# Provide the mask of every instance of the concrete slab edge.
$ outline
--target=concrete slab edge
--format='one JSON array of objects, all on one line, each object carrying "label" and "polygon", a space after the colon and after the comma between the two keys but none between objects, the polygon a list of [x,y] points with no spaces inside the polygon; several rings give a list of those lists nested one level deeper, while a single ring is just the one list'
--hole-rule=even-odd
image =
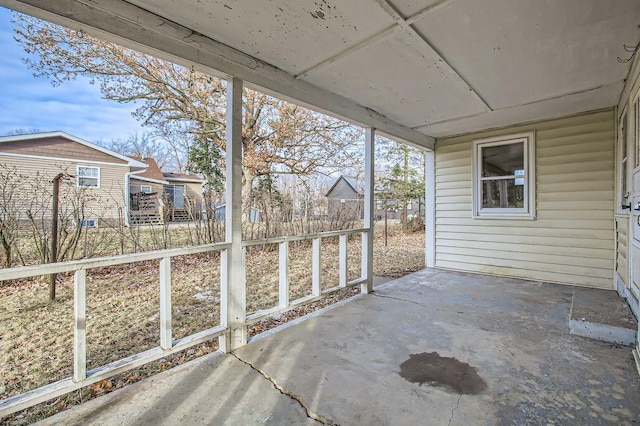
[{"label": "concrete slab edge", "polygon": [[635,346],[636,340],[636,334],[635,330],[601,324],[592,323],[587,321],[570,320],[570,334],[602,341],[612,343],[620,344],[631,347]]},{"label": "concrete slab edge", "polygon": [[248,343],[260,340],[285,329],[314,317],[319,316],[331,310],[344,305],[353,301],[368,296],[365,294],[359,294],[335,303],[300,317],[258,334],[248,339]]}]

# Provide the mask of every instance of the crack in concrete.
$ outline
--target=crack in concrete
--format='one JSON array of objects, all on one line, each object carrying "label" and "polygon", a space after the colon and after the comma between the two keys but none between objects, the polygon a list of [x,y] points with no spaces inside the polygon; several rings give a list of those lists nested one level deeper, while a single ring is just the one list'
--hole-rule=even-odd
[{"label": "crack in concrete", "polygon": [[337,423],[329,419],[310,410],[308,406],[301,397],[290,392],[280,385],[278,384],[276,380],[254,365],[254,364],[239,357],[235,352],[231,351],[230,354],[234,356],[238,360],[251,368],[272,384],[275,389],[283,395],[288,397],[297,403],[304,410],[307,417],[324,425],[338,426]]},{"label": "crack in concrete", "polygon": [[[460,392],[455,407],[452,408],[451,412],[451,416],[448,423],[448,426],[451,426],[451,424],[453,420],[455,411],[459,408],[459,404],[464,393]],[[463,383],[468,371],[470,371],[468,365],[465,369],[462,377],[460,383]]]},{"label": "crack in concrete", "polygon": [[452,408],[451,412],[451,416],[448,423],[448,426],[451,426],[454,416],[454,412],[459,408],[460,401],[462,397],[462,392],[458,397],[458,399],[455,407]]},{"label": "crack in concrete", "polygon": [[370,294],[376,297],[385,298],[412,303],[425,308],[431,308],[418,302],[411,300],[398,297],[390,296],[386,295],[382,295],[378,293],[372,293]]}]

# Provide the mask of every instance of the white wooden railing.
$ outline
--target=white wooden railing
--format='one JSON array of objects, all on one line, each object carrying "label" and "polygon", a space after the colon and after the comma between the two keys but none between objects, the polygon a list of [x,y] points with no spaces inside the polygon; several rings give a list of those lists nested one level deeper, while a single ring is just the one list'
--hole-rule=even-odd
[{"label": "white wooden railing", "polygon": [[[55,273],[74,273],[74,325],[73,376],[0,401],[0,417],[37,404],[164,357],[218,337],[222,339],[229,336],[228,293],[222,289],[229,288],[228,259],[231,243],[219,243],[197,246],[82,260],[7,269],[0,269],[0,281],[33,277]],[[159,260],[159,303],[160,331],[159,346],[87,371],[86,349],[87,345],[86,324],[86,283],[87,271],[91,269],[146,261]],[[276,307],[251,313],[244,312],[244,327],[302,305],[312,302],[341,289],[369,282],[369,289],[372,277],[366,266],[371,260],[371,254],[368,250],[367,240],[370,230],[364,229],[333,231],[301,236],[242,241],[243,258],[242,285],[246,291],[246,247],[268,244],[279,244],[279,301]],[[220,273],[221,279],[220,306],[220,325],[179,339],[172,339],[171,257],[220,251]],[[289,301],[289,242],[312,240],[312,293],[303,297]],[[322,238],[339,237],[339,279],[337,285],[322,291],[321,246]],[[362,248],[361,277],[348,282],[348,264],[347,249],[348,237],[353,234],[362,234]]]}]

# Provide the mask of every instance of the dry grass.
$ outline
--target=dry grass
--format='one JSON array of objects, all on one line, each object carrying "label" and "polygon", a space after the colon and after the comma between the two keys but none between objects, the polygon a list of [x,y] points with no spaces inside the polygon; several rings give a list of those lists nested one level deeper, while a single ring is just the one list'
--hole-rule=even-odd
[{"label": "dry grass", "polygon": [[[0,288],[0,400],[27,391],[72,375],[72,341],[73,282],[71,276],[60,276],[56,302],[49,302],[45,280],[22,281]],[[159,345],[157,260],[88,271],[87,281],[87,305],[88,369],[93,368]],[[220,324],[219,295],[220,284],[219,255],[209,254],[173,258],[172,278],[173,328],[174,338],[182,337]],[[116,389],[168,368],[217,349],[215,342],[210,342],[182,352],[3,419],[2,423],[24,424],[53,414],[69,406]],[[377,233],[374,248],[374,274],[395,277],[424,268],[424,234],[394,232],[388,237],[389,247],[384,247],[381,234]],[[254,249],[247,254],[247,300],[248,312],[274,307],[278,302],[278,247],[272,250]],[[290,300],[311,294],[311,243],[290,244]],[[255,325],[249,331],[250,335],[258,333],[337,301],[358,294],[358,288],[344,290],[312,304],[298,308]],[[326,238],[322,246],[322,270],[323,288],[334,287],[338,282],[338,240]],[[360,258],[361,242],[359,236],[349,240],[349,280],[360,277]]]}]

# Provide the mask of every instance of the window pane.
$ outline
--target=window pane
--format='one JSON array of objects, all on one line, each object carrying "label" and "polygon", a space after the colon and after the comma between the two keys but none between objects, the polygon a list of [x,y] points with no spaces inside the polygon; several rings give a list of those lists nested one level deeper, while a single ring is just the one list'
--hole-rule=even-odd
[{"label": "window pane", "polygon": [[482,208],[524,208],[525,187],[524,183],[525,178],[517,178],[515,179],[486,180],[481,183],[482,187]]},{"label": "window pane", "polygon": [[78,185],[82,187],[96,187],[98,186],[98,182],[97,178],[85,177],[79,177],[78,180]]},{"label": "window pane", "polygon": [[97,168],[85,167],[80,167],[79,166],[78,171],[79,176],[84,177],[90,177],[97,178],[99,172]]},{"label": "window pane", "polygon": [[509,176],[516,175],[515,170],[524,170],[524,142],[518,142],[518,143],[482,148],[482,177],[503,176]]}]

